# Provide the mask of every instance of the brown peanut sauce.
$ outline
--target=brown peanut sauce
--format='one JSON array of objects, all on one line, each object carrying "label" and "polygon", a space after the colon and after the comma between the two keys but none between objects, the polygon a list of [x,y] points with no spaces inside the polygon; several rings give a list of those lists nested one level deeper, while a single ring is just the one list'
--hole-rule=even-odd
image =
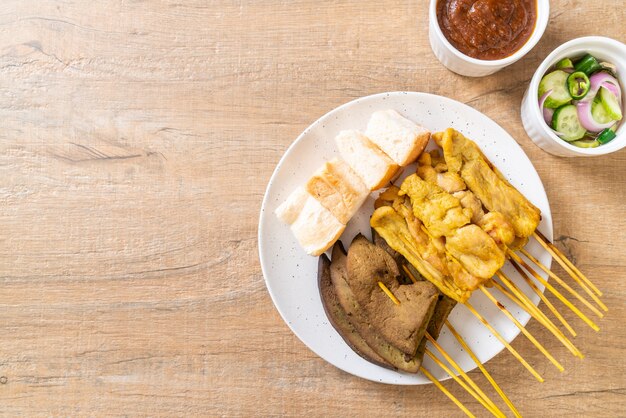
[{"label": "brown peanut sauce", "polygon": [[511,55],[521,48],[531,36],[537,20],[537,0],[437,0],[437,16],[439,25],[444,35],[451,44],[461,52],[471,57],[483,60],[495,60],[505,58]]}]

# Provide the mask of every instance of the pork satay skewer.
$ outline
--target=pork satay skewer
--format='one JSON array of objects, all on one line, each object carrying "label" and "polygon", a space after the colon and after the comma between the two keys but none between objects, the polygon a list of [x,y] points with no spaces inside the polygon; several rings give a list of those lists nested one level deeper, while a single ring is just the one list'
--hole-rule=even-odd
[{"label": "pork satay skewer", "polygon": [[575,357],[583,358],[582,354],[574,345],[545,315],[538,307],[533,304],[531,300],[527,298],[524,294],[520,295],[521,298],[513,294],[496,281],[494,279],[493,283],[494,287],[502,293],[508,298],[534,318],[553,334]]},{"label": "pork satay skewer", "polygon": [[[558,276],[540,262],[527,251],[525,249],[521,249],[520,252],[522,254],[528,259],[536,265],[543,271],[547,274],[566,290],[575,297],[588,308],[601,318],[604,317],[604,314],[598,310],[595,306],[591,305],[587,300],[572,288]],[[592,297],[600,306],[604,305],[597,297],[594,293]]]},{"label": "pork satay skewer", "polygon": [[507,405],[511,410],[517,418],[521,418],[521,415],[514,405],[499,386],[480,361],[476,355],[473,351],[468,345],[460,334],[456,330],[448,320],[446,320],[445,323],[448,328],[463,348],[468,354],[472,359],[483,374],[502,399]]},{"label": "pork satay skewer", "polygon": [[514,261],[521,265],[536,279],[543,285],[562,302],[569,308],[594,330],[599,332],[599,327],[592,321],[567,299],[556,289],[548,282],[544,279],[522,259],[514,253],[510,252],[509,254]]},{"label": "pork satay skewer", "polygon": [[494,405],[489,404],[488,402],[479,395],[469,386],[462,380],[447,366],[436,356],[429,350],[427,348],[424,353],[428,356],[465,390],[493,415],[499,418],[506,418],[504,414]]},{"label": "pork satay skewer", "polygon": [[[499,303],[495,297],[488,292],[484,285],[480,285],[479,288],[488,298],[493,303],[499,308],[514,324],[535,346],[541,353],[545,355],[548,360],[556,366],[559,371],[563,371],[564,369],[562,365],[544,348],[542,344],[538,342],[534,336],[522,325],[517,320],[503,305]],[[435,239],[433,237],[423,224],[421,227],[422,231],[428,235],[431,239]],[[445,250],[446,254],[455,261],[455,257],[450,254]]]},{"label": "pork satay skewer", "polygon": [[496,411],[503,416],[504,415],[493,402],[464,371],[458,364],[438,343],[429,333],[425,333],[425,337],[442,355],[448,362],[463,378],[476,392],[480,396]]},{"label": "pork satay skewer", "polygon": [[[509,219],[515,230],[515,236],[525,239],[533,235],[538,241],[586,291],[590,290],[582,282],[586,282],[599,296],[603,294],[560,251],[537,230],[540,219],[540,211],[506,180],[502,174],[485,156],[476,144],[453,129],[449,128],[445,132],[433,134],[436,143],[443,148],[444,156],[448,170],[459,174],[468,187],[488,210],[501,212]],[[601,309],[607,310],[606,306],[600,302]]]},{"label": "pork satay skewer", "polygon": [[[435,169],[427,165],[419,165],[417,172],[419,176],[423,176],[423,180],[432,184],[436,184],[438,188],[440,188],[449,193],[456,189],[461,189],[466,187],[461,178],[456,174],[452,173],[447,177],[442,177],[445,173],[434,174]],[[469,205],[472,210],[472,222],[477,222],[478,224],[489,215],[484,214],[480,206],[482,203],[476,195],[471,191],[463,190],[465,202],[461,202],[462,206]],[[604,315],[585,299],[564,283],[566,288],[572,291],[575,296],[588,307],[601,317]],[[520,193],[511,188],[512,186],[508,185],[508,190],[520,199],[525,199]],[[502,242],[503,250],[510,252],[512,251],[507,246],[507,242]],[[423,164],[427,164],[431,161],[431,157],[423,159]],[[502,238],[501,232],[495,232],[494,237]],[[455,181],[445,183],[445,179],[453,179],[456,177]],[[531,229],[526,225],[524,233],[528,233]],[[542,267],[552,275],[555,275],[543,266]],[[532,205],[528,203],[527,207],[530,208]],[[563,283],[561,279],[556,279],[561,283]],[[597,298],[593,293],[592,295],[596,300]],[[517,227],[520,231],[524,229]],[[477,203],[478,207],[474,207]]]},{"label": "pork satay skewer", "polygon": [[[483,168],[487,165],[483,162],[482,175],[486,175],[489,173],[492,181],[500,182],[500,187],[513,195],[510,197],[526,203],[525,210],[517,209],[518,213],[513,209],[509,207],[505,207],[506,211],[519,215],[519,214],[532,213],[534,214],[532,222],[523,222],[517,219],[517,225],[512,228],[522,234],[528,234],[535,229],[539,218],[538,211],[529,201],[516,190],[511,185],[505,184],[493,173],[489,167]],[[439,186],[431,182],[433,181],[420,180],[416,180],[420,177],[416,177],[412,179],[412,185],[414,185],[416,191],[416,196],[419,196],[423,201],[432,206],[437,206],[436,201],[430,202],[428,200],[430,195],[426,194],[424,198],[424,190],[428,190],[427,193],[431,193],[430,189],[438,199],[449,199],[445,202],[451,207],[454,207],[454,204],[460,202],[447,193]],[[538,275],[529,267],[513,252],[509,250],[508,252],[509,256],[529,270],[533,275],[538,277]],[[581,312],[570,302],[559,293],[557,296],[571,309],[573,309],[578,314]],[[431,219],[431,224],[440,229],[441,229],[440,225],[446,226],[446,224],[435,218],[434,223]],[[490,206],[496,205],[498,204],[494,198],[490,198],[492,201]],[[480,196],[476,195],[475,197],[485,204],[485,203]],[[429,232],[423,224],[422,226],[422,230],[427,233]],[[581,318],[587,322],[589,320],[584,314]],[[402,186],[403,191],[404,189],[404,184],[412,177],[409,177]],[[547,287],[551,290],[555,289],[551,286]],[[411,193],[408,191],[409,197],[412,198]],[[413,203],[413,208],[416,209],[415,202]],[[419,209],[425,211],[424,207]],[[593,328],[596,324],[590,325]],[[486,195],[483,191],[481,195]],[[407,189],[411,187],[407,185]],[[541,283],[548,283],[544,281]],[[467,142],[469,145],[470,141]],[[431,234],[431,239],[433,239]]]},{"label": "pork satay skewer", "polygon": [[548,359],[560,372],[564,371],[564,367],[544,348],[542,344],[538,342],[526,328],[510,313],[506,307],[502,304],[482,285],[479,289],[513,322],[516,326],[533,344],[540,351],[545,355]]},{"label": "pork satay skewer", "polygon": [[466,414],[469,418],[475,418],[475,416],[450,392],[425,368],[422,365],[419,370],[440,390]]},{"label": "pork satay skewer", "polygon": [[[597,295],[590,290],[585,284],[568,265],[554,250],[556,247],[548,245],[540,239],[535,234],[535,237],[540,244],[544,247],[563,268],[585,291],[604,311],[608,311],[608,309],[604,303],[599,299]],[[567,288],[571,292],[571,287],[565,286],[560,282],[559,282],[562,286]]]}]

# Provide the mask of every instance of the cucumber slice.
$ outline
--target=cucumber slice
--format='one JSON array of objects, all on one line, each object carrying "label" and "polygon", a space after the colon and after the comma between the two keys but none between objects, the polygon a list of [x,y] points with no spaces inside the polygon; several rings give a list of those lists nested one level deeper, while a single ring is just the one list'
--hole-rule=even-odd
[{"label": "cucumber slice", "polygon": [[595,148],[599,146],[601,144],[596,140],[579,140],[571,142],[571,144],[581,148]]},{"label": "cucumber slice", "polygon": [[592,117],[595,121],[601,124],[605,124],[615,120],[609,116],[604,107],[599,101],[594,100],[591,105],[591,109]]},{"label": "cucumber slice", "polygon": [[602,86],[599,93],[601,102],[603,106],[609,117],[613,119],[618,121],[622,119],[622,113],[620,104],[617,99],[617,98],[612,92]]},{"label": "cucumber slice", "polygon": [[538,93],[540,97],[549,90],[553,91],[547,98],[544,105],[546,107],[555,109],[570,102],[572,98],[569,93],[567,84],[567,80],[569,76],[567,72],[560,70],[556,70],[544,76],[539,85],[539,89]]},{"label": "cucumber slice", "polygon": [[558,108],[553,115],[552,124],[553,129],[560,133],[560,137],[567,142],[575,141],[584,137],[586,133],[586,129],[581,124],[578,117],[576,106],[569,104]]}]

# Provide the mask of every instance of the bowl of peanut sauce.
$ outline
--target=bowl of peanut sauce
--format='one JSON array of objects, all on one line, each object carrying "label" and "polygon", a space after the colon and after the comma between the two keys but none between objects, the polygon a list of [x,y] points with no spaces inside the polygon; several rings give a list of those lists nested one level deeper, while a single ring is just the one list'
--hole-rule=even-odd
[{"label": "bowl of peanut sauce", "polygon": [[549,0],[431,0],[429,12],[429,33],[430,43],[435,55],[443,65],[452,71],[461,75],[477,77],[491,74],[519,60],[535,46],[545,31],[549,18]]}]

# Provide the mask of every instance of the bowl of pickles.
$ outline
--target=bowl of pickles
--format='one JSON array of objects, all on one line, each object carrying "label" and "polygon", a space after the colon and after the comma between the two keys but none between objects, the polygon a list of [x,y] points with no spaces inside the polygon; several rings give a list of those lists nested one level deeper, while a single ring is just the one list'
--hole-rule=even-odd
[{"label": "bowl of pickles", "polygon": [[626,146],[626,128],[623,128],[624,114],[624,87],[626,83],[626,45],[613,39],[602,37],[585,37],[572,40],[562,45],[550,54],[537,69],[524,96],[521,113],[523,124],[530,138],[539,146],[546,151],[559,156],[593,156],[614,152]]}]

